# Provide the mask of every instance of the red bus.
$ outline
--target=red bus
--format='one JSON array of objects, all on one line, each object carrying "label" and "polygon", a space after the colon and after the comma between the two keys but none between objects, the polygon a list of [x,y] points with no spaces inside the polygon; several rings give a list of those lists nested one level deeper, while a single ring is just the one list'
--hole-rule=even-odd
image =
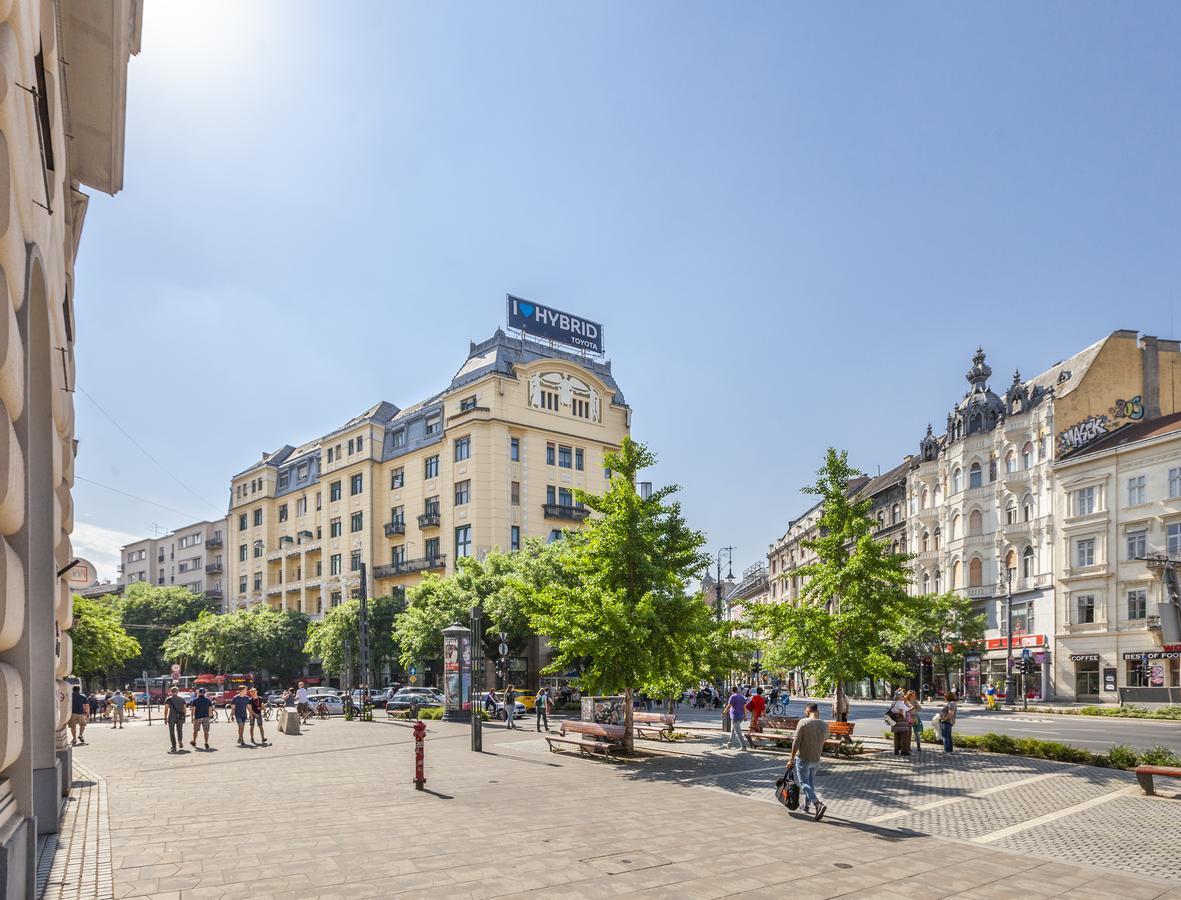
[{"label": "red bus", "polygon": [[205,673],[198,675],[192,679],[193,689],[205,687],[212,700],[216,703],[228,703],[241,687],[251,688],[255,687],[255,678],[254,673],[215,674]]}]

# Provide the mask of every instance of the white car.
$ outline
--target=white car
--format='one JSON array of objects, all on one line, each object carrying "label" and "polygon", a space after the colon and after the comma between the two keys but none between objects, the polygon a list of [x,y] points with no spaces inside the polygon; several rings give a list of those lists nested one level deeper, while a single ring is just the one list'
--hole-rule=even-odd
[{"label": "white car", "polygon": [[330,715],[343,715],[344,703],[341,697],[334,694],[319,694],[317,695],[309,695],[309,708],[314,715],[321,701],[326,706]]}]

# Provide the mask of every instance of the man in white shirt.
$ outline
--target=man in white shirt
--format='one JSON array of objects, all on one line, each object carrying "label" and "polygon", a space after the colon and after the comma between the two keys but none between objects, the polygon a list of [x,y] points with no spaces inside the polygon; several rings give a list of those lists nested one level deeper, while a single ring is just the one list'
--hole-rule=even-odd
[{"label": "man in white shirt", "polygon": [[309,695],[304,682],[299,682],[296,694],[296,704],[298,713],[302,722],[306,723],[310,713],[309,700]]}]

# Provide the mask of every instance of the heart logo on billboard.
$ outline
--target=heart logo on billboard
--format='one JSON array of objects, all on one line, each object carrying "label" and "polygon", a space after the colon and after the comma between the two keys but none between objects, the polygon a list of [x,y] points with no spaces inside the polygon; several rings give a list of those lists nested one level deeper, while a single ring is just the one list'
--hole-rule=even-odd
[{"label": "heart logo on billboard", "polygon": [[536,309],[533,304],[524,302],[518,302],[518,310],[527,318],[532,318]]}]

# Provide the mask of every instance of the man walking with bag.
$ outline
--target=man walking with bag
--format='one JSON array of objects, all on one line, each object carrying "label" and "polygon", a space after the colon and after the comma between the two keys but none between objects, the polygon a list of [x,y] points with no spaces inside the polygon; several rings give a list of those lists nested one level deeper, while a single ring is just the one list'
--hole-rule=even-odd
[{"label": "man walking with bag", "polygon": [[817,795],[814,786],[814,781],[818,770],[824,743],[828,736],[828,725],[820,717],[817,703],[813,702],[805,706],[806,718],[799,722],[793,740],[788,766],[795,765],[796,779],[804,796],[804,812],[809,813],[811,807],[815,807],[814,819],[819,822],[823,817],[827,808]]},{"label": "man walking with bag", "polygon": [[164,702],[166,722],[172,747],[169,752],[183,752],[183,729],[187,714],[187,709],[184,699],[179,696],[178,687],[171,687],[169,696]]}]

